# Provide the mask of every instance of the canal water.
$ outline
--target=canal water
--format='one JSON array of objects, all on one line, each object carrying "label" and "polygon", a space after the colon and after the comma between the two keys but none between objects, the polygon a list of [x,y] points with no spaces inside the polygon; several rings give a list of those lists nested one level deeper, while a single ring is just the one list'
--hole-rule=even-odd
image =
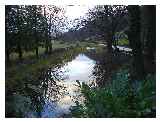
[{"label": "canal water", "polygon": [[[65,89],[62,94],[56,101],[54,100],[56,95],[58,96],[59,92],[56,94],[50,94],[50,92],[53,86],[49,84],[45,95],[48,99],[43,100],[46,102],[43,105],[42,109],[40,112],[40,117],[48,117],[46,118],[53,117],[62,117],[70,113],[70,107],[75,105],[75,101],[83,102],[83,98],[81,97],[80,96],[80,90],[76,81],[79,81],[80,83],[84,82],[87,84],[91,84],[89,83],[94,82],[94,77],[92,74],[96,62],[84,54],[78,54],[72,61],[65,63],[66,64],[59,68],[58,67],[58,71],[56,68],[56,73],[57,71],[58,75],[63,77],[63,80],[59,81],[58,83],[65,88]],[[33,112],[29,112],[31,113],[27,114],[27,117],[36,117],[37,115],[37,114]],[[55,75],[55,73],[51,73],[51,75]],[[52,70],[54,71],[54,67]],[[62,90],[60,89],[59,89],[60,91]]]}]

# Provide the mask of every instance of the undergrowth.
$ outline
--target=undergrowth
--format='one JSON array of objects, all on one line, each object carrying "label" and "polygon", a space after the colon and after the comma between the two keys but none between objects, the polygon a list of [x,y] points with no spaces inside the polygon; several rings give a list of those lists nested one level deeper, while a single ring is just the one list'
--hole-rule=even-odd
[{"label": "undergrowth", "polygon": [[113,75],[112,80],[108,85],[102,88],[95,87],[91,87],[85,83],[79,84],[80,89],[81,87],[81,92],[85,99],[83,104],[80,104],[77,100],[76,102],[76,106],[71,107],[71,116],[74,117],[95,117],[93,118],[102,117],[151,117],[155,117],[156,111],[156,91],[155,93],[156,87],[155,76],[153,75],[149,75],[144,79],[146,80],[138,81],[132,81],[130,80],[128,70],[122,70],[117,73]]}]

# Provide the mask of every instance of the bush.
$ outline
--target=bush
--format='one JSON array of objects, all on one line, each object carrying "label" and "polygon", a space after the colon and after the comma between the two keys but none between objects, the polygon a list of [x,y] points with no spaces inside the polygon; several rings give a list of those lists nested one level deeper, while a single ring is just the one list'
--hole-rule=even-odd
[{"label": "bush", "polygon": [[77,104],[71,108],[71,112],[73,117],[155,117],[156,115],[155,111],[156,107],[155,100],[155,76],[149,75],[146,78],[146,80],[140,81],[130,81],[129,78],[129,74],[127,70],[123,70],[114,75],[110,84],[103,88],[93,88],[83,83],[81,83],[83,84],[78,86],[82,88],[81,89],[82,94],[85,98],[84,104],[79,104],[79,102],[75,103]]}]

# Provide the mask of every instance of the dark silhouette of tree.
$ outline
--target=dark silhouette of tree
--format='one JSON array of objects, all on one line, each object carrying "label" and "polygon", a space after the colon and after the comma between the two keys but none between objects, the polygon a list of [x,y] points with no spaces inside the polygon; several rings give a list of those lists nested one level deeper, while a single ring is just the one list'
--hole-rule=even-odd
[{"label": "dark silhouette of tree", "polygon": [[145,51],[147,51],[148,59],[153,61],[154,60],[155,60],[156,44],[156,6],[152,5],[144,5],[146,6],[142,6],[142,13],[143,11],[142,15],[143,15],[142,17],[144,18],[142,22],[142,28],[144,28],[144,30],[146,33],[143,38],[146,40],[143,40],[144,45],[146,49]]},{"label": "dark silhouette of tree", "polygon": [[[51,53],[52,49],[52,41],[51,43],[53,33],[56,33],[57,36],[59,32],[58,28],[59,29],[62,25],[63,27],[63,20],[62,22],[63,16],[59,17],[58,12],[62,12],[61,9],[55,6],[51,6],[31,5],[25,5],[27,6],[21,5],[8,6],[10,5],[6,6],[6,55],[6,60],[9,61],[10,59],[9,57],[11,52],[18,52],[19,56],[19,59],[22,60],[24,51],[31,51],[35,50],[36,57],[38,58],[39,56],[39,46],[41,46],[45,45],[47,53]],[[45,8],[46,9],[48,10],[46,12]]]},{"label": "dark silhouette of tree", "polygon": [[62,12],[62,15],[63,15],[63,11],[63,9],[61,8],[57,8],[59,7],[48,5],[50,6],[43,6],[44,10],[44,16],[45,28],[44,26],[45,34],[45,39],[46,39],[45,43],[46,51],[44,51],[48,54],[50,54],[52,51],[52,38],[53,40],[52,36],[54,33],[55,37],[56,37],[56,36],[59,31],[57,30],[61,27],[60,25],[64,22],[62,21],[64,16],[63,16],[58,16],[60,12],[61,14]]},{"label": "dark silhouette of tree", "polygon": [[132,49],[133,57],[132,67],[131,69],[132,73],[131,74],[133,78],[140,79],[144,77],[144,64],[142,51],[141,34],[141,15],[140,6],[128,6],[128,9],[130,21],[130,26],[129,30],[130,29],[128,37],[129,37],[130,45]]},{"label": "dark silhouette of tree", "polygon": [[5,47],[6,61],[9,62],[10,60],[10,56],[12,45],[11,46],[12,39],[11,41],[12,35],[10,31],[11,31],[10,25],[11,23],[11,15],[12,17],[11,10],[12,6],[5,6],[5,20],[6,18],[5,25],[5,36],[6,40]]},{"label": "dark silhouette of tree", "polygon": [[32,5],[34,6],[30,6],[30,13],[29,13],[31,18],[27,18],[30,19],[30,23],[32,27],[31,30],[32,34],[30,35],[32,35],[32,39],[34,44],[36,56],[38,59],[39,53],[39,48],[38,50],[41,41],[43,41],[41,37],[42,37],[43,33],[43,20],[42,7],[40,6]]},{"label": "dark silhouette of tree", "polygon": [[127,11],[126,6],[119,6],[117,5],[113,6],[106,5],[102,6],[99,6],[95,7],[95,9],[89,11],[87,23],[91,26],[90,27],[92,26],[93,29],[97,31],[97,30],[101,32],[101,33],[104,37],[107,43],[107,48],[109,53],[113,52],[112,51],[112,44],[114,44],[114,39],[115,33],[121,30],[125,29],[128,24],[126,18],[127,20],[126,14],[127,16]]},{"label": "dark silhouette of tree", "polygon": [[22,60],[23,53],[22,50],[23,43],[22,42],[22,38],[24,35],[24,22],[23,24],[24,15],[22,13],[22,6],[18,6],[14,5],[16,6],[6,6],[6,50],[7,60],[9,60],[9,56],[13,48],[14,50],[14,51],[18,52],[19,56],[19,59]]}]

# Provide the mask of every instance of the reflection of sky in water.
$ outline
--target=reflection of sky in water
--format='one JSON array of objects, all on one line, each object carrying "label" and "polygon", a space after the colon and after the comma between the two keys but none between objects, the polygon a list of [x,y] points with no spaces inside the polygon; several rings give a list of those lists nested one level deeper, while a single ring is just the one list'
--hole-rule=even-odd
[{"label": "reflection of sky in water", "polygon": [[[95,62],[96,61],[94,61],[83,54],[79,54],[75,59],[70,62],[69,62],[63,67],[59,70],[63,72],[62,74],[67,75],[68,78],[61,83],[65,85],[67,90],[67,94],[62,98],[58,101],[54,103],[50,102],[47,102],[44,106],[42,113],[42,117],[60,117],[64,114],[70,113],[69,112],[69,108],[75,104],[72,100],[76,101],[78,97],[78,99],[79,103],[84,98],[80,98],[78,95],[80,94],[79,89],[75,84],[77,83],[74,81],[78,80],[86,82],[92,80],[92,76],[91,78],[93,67],[94,69]],[[71,82],[66,82],[69,81]],[[50,99],[52,99],[51,97]]]},{"label": "reflection of sky in water", "polygon": [[67,72],[64,74],[68,76],[68,78],[69,81],[74,81],[78,80],[83,81],[87,81],[89,80],[92,73],[93,68],[95,64],[95,62],[83,54],[79,54],[74,60],[70,62],[62,68],[62,70]]}]

